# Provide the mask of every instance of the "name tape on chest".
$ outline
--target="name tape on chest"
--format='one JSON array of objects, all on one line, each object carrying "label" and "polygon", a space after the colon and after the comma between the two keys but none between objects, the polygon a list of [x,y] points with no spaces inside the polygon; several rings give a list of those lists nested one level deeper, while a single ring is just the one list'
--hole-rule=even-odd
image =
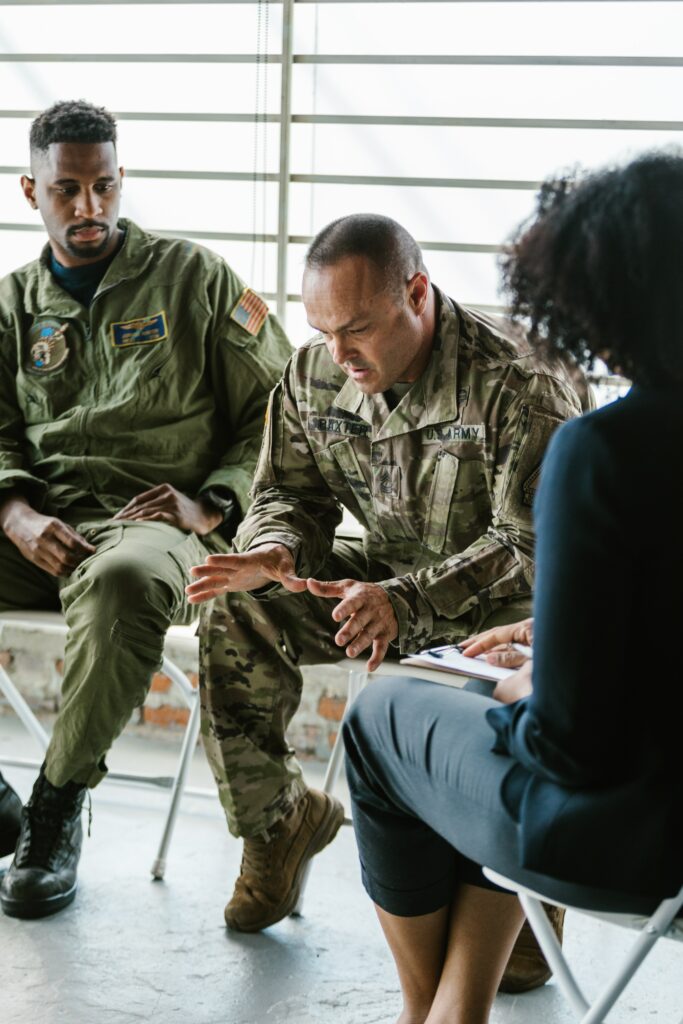
[{"label": "name tape on chest", "polygon": [[253,336],[257,336],[268,316],[268,307],[263,299],[249,288],[245,288],[230,314],[230,318],[237,323],[246,331]]},{"label": "name tape on chest", "polygon": [[368,437],[371,431],[370,424],[345,418],[309,413],[307,423],[308,431],[312,433],[324,433],[345,436]]},{"label": "name tape on chest", "polygon": [[447,442],[470,442],[481,443],[486,441],[486,424],[453,424],[442,426],[431,426],[426,429],[426,439],[430,441]]},{"label": "name tape on chest", "polygon": [[110,325],[111,346],[117,348],[158,343],[168,338],[168,328],[165,310],[153,315],[123,322],[117,322]]}]

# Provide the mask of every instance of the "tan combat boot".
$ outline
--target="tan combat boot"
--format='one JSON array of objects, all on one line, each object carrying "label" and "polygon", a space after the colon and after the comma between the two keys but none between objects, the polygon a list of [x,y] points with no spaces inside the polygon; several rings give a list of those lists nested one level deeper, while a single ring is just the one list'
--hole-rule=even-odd
[{"label": "tan combat boot", "polygon": [[268,838],[255,838],[245,839],[240,875],[237,880],[232,898],[225,908],[225,921],[229,928],[243,932],[257,932],[283,919],[293,911],[298,901],[304,870],[310,859],[332,841],[344,820],[344,810],[339,801],[324,793],[310,789],[296,806],[283,819],[270,829]]},{"label": "tan combat boot", "polygon": [[[541,986],[551,977],[552,972],[540,948],[528,921],[525,921],[511,954],[498,990],[507,993],[521,993]],[[565,909],[553,905],[543,904],[544,910],[561,945],[562,941]]]}]

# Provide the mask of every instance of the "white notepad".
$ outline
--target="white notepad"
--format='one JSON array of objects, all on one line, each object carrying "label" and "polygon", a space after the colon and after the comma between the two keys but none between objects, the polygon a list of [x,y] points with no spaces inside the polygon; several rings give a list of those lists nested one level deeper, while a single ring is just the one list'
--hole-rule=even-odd
[{"label": "white notepad", "polygon": [[402,659],[400,664],[421,666],[472,678],[482,679],[496,682],[504,679],[513,674],[518,670],[495,666],[488,663],[483,656],[473,657],[465,657],[456,646],[433,648]]}]

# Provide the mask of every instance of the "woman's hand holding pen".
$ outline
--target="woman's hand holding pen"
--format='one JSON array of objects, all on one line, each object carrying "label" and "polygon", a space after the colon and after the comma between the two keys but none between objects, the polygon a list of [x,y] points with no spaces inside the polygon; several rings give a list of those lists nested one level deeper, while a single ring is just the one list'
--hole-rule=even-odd
[{"label": "woman's hand holding pen", "polygon": [[459,644],[462,654],[468,657],[483,655],[490,664],[507,668],[519,668],[517,672],[498,683],[492,695],[494,699],[506,704],[513,703],[532,693],[532,670],[531,651],[533,640],[533,619],[529,618],[520,622],[493,628],[467,639]]},{"label": "woman's hand holding pen", "polygon": [[488,663],[505,668],[515,668],[520,667],[530,660],[533,640],[533,618],[493,628],[468,638],[457,645],[464,656],[471,657],[483,655]]}]

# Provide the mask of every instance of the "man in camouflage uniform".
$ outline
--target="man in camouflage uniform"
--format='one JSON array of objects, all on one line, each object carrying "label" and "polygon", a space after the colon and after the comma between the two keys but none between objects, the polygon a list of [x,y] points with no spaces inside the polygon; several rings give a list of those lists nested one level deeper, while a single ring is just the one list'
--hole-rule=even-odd
[{"label": "man in camouflage uniform", "polygon": [[193,621],[184,591],[188,568],[210,552],[225,551],[246,505],[259,450],[268,395],[292,350],[275,319],[218,256],[190,242],[159,238],[118,217],[122,174],[116,160],[114,119],[105,111],[81,102],[58,104],[40,116],[31,128],[31,176],[21,178],[25,196],[43,219],[50,239],[40,258],[0,282],[0,609],[63,608],[68,626],[62,703],[45,761],[23,819],[16,855],[0,892],[4,912],[18,917],[37,917],[59,910],[74,898],[81,838],[80,811],[85,790],[105,777],[107,750],[145,696],[160,659],[168,625]]},{"label": "man in camouflage uniform", "polygon": [[[210,557],[187,592],[195,602],[227,594],[215,603],[204,632],[202,662],[205,742],[232,834],[246,837],[242,870],[225,915],[230,927],[251,932],[277,921],[295,906],[304,862],[333,837],[342,815],[335,802],[307,789],[284,733],[301,696],[301,666],[369,652],[368,669],[374,670],[390,650],[393,657],[430,645],[456,641],[488,624],[514,621],[529,615],[533,568],[532,502],[544,450],[555,427],[582,410],[566,373],[541,368],[512,328],[459,305],[430,283],[418,246],[403,228],[387,218],[360,215],[335,221],[314,240],[307,256],[302,292],[310,324],[321,333],[295,353],[271,398],[251,507],[236,536],[237,554]],[[363,541],[334,539],[344,506],[364,526]]]}]

